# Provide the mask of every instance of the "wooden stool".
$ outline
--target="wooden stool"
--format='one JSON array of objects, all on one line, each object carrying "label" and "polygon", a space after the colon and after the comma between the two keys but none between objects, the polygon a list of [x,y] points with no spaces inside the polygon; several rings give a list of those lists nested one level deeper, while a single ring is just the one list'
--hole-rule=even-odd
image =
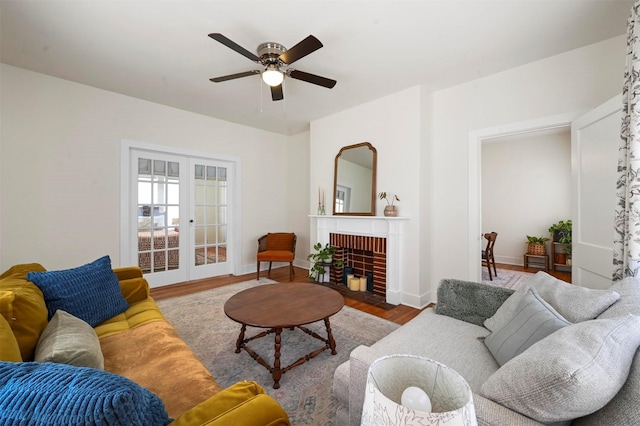
[{"label": "wooden stool", "polygon": [[[540,255],[524,254],[524,268],[528,268],[530,263],[531,259],[536,259],[536,261],[532,263],[535,265],[540,265],[544,264],[544,271],[547,271],[549,266],[549,255],[545,254],[546,255]],[[543,262],[541,262],[537,261],[539,260]]]}]

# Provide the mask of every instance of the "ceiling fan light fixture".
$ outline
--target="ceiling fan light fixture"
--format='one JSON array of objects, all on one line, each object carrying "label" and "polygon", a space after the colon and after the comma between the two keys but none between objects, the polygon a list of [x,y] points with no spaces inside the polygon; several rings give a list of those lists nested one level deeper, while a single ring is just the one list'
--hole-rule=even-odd
[{"label": "ceiling fan light fixture", "polygon": [[268,85],[272,87],[278,86],[283,83],[284,78],[284,74],[278,69],[276,65],[269,65],[266,69],[262,74],[262,78],[264,82]]}]

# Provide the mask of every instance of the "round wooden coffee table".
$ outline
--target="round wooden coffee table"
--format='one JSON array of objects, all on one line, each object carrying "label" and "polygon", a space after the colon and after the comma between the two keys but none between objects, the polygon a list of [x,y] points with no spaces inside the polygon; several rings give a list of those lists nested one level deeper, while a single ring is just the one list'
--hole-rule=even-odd
[{"label": "round wooden coffee table", "polygon": [[[299,365],[304,363],[327,349],[331,350],[332,355],[336,354],[336,345],[331,331],[329,317],[341,310],[344,305],[344,297],[336,291],[316,284],[304,283],[278,283],[257,286],[240,292],[231,297],[224,305],[224,312],[232,320],[242,324],[239,336],[236,343],[236,353],[240,353],[243,348],[254,359],[272,373],[272,377],[274,381],[273,388],[278,389],[282,374]],[[309,335],[324,342],[324,346],[302,357],[288,366],[282,368],[280,364],[281,334],[283,329],[297,327]],[[266,336],[275,332],[275,345],[274,366],[270,365],[246,344],[252,340]],[[302,326],[324,320],[327,333],[327,339]],[[252,337],[244,338],[247,326],[269,329]]]}]

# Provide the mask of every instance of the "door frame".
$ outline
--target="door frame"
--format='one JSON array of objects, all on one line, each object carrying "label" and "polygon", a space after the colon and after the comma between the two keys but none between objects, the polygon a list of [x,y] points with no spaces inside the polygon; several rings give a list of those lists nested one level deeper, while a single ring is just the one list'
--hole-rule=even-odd
[{"label": "door frame", "polygon": [[233,163],[234,177],[231,189],[234,193],[234,206],[232,214],[232,224],[231,235],[235,235],[235,240],[233,246],[233,261],[231,267],[231,273],[235,275],[242,270],[241,263],[243,248],[242,242],[241,205],[242,196],[241,187],[241,158],[233,156],[214,154],[209,152],[199,151],[130,140],[122,139],[120,146],[120,236],[120,266],[137,265],[136,253],[132,253],[129,243],[131,228],[129,206],[131,201],[130,184],[131,175],[130,170],[130,153],[132,149],[153,152],[168,155],[176,155],[191,158],[199,158],[214,161],[224,161]]},{"label": "door frame", "polygon": [[468,256],[468,280],[482,282],[482,265],[480,261],[480,254],[482,250],[482,193],[481,143],[486,139],[520,134],[565,127],[570,128],[572,122],[585,112],[579,111],[519,122],[470,131],[468,135]]}]

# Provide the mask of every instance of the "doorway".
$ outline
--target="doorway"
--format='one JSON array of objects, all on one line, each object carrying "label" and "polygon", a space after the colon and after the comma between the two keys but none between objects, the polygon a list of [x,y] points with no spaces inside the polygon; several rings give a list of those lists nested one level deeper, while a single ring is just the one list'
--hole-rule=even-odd
[{"label": "doorway", "polygon": [[613,232],[617,155],[620,143],[621,94],[583,114],[568,114],[495,128],[469,132],[469,230],[471,236],[469,240],[469,279],[479,280],[481,276],[481,263],[477,260],[480,249],[481,203],[481,181],[480,147],[482,140],[497,136],[530,132],[540,130],[571,126],[571,159],[572,167],[571,216],[573,221],[572,238],[572,282],[591,288],[607,288],[611,282],[613,266]]},{"label": "doorway", "polygon": [[523,266],[523,255],[526,251],[526,235],[549,238],[548,228],[551,224],[571,218],[571,135],[569,126],[511,135],[484,139],[481,144],[481,176],[482,232],[497,231],[498,237],[494,253],[498,263]]},{"label": "doorway", "polygon": [[479,258],[483,243],[482,238],[482,165],[481,146],[484,141],[502,137],[520,135],[541,131],[550,131],[557,129],[570,128],[572,121],[578,117],[579,113],[570,113],[560,115],[479,130],[469,132],[469,159],[468,170],[469,206],[468,217],[469,241],[468,262],[469,280],[482,282],[482,265]]},{"label": "doorway", "polygon": [[239,186],[237,171],[239,160],[226,158],[208,158],[198,153],[173,150],[132,142],[123,141],[121,160],[123,173],[121,188],[121,264],[139,265],[151,287],[155,287],[209,277],[232,274],[237,270],[236,255],[240,248],[236,241],[238,217],[237,196]]}]

